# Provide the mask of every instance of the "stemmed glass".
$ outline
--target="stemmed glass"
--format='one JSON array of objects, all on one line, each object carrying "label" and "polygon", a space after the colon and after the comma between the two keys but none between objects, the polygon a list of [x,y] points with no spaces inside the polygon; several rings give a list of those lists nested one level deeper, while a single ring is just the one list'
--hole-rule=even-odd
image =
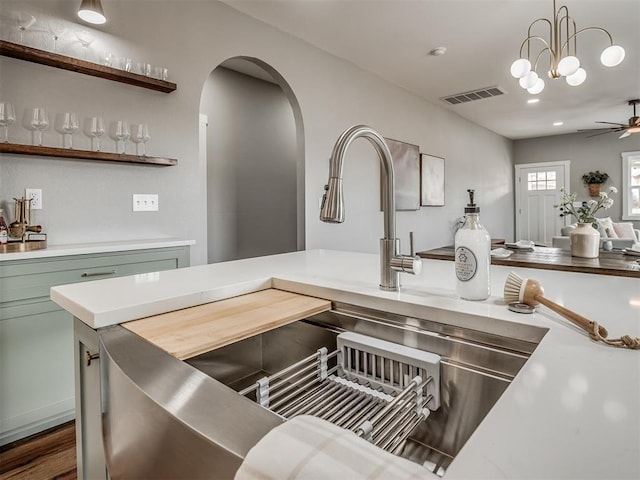
[{"label": "stemmed glass", "polygon": [[124,154],[126,147],[125,141],[130,138],[130,132],[128,123],[125,121],[118,120],[120,121],[115,122],[114,135],[117,141],[116,144],[117,153]]},{"label": "stemmed glass", "polygon": [[45,108],[32,108],[30,118],[31,118],[30,125],[33,130],[33,145],[42,146],[43,132],[49,125],[48,117],[47,112]]},{"label": "stemmed glass", "polygon": [[[95,151],[100,151],[100,138],[105,132],[104,122],[102,117],[91,117],[90,122],[89,134],[92,139],[92,148]],[[95,140],[95,149],[94,146],[94,138]]]},{"label": "stemmed glass", "polygon": [[139,155],[146,156],[145,145],[150,138],[147,124],[142,123],[133,125],[133,133],[131,138],[134,143],[136,143],[136,154]]},{"label": "stemmed glass", "polygon": [[4,129],[3,142],[8,143],[8,127],[15,122],[15,112],[14,108],[12,104],[7,102],[0,102],[0,124]]},{"label": "stemmed glass", "polygon": [[87,55],[89,46],[93,43],[95,39],[89,32],[84,30],[74,32],[76,37],[81,44],[84,49],[84,60],[87,60]]},{"label": "stemmed glass", "polygon": [[63,121],[61,127],[63,134],[63,144],[66,148],[66,138],[68,137],[69,142],[67,148],[73,149],[73,134],[77,132],[79,127],[77,116],[75,113],[67,112],[63,114]]},{"label": "stemmed glass", "polygon": [[68,32],[68,28],[62,24],[58,23],[50,22],[48,26],[48,31],[51,36],[53,40],[53,52],[57,54],[57,41]]},{"label": "stemmed glass", "polygon": [[20,44],[24,44],[24,32],[33,26],[36,22],[36,18],[32,15],[23,12],[18,14],[17,22],[18,24],[18,29],[20,33]]}]

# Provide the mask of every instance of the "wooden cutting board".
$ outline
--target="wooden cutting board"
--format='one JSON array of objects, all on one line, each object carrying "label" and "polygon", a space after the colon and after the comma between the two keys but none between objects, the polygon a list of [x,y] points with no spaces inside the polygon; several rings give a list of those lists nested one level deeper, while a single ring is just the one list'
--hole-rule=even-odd
[{"label": "wooden cutting board", "polygon": [[238,341],[330,309],[332,305],[330,301],[274,289],[268,289],[253,293],[125,323],[122,326],[144,338],[179,359],[184,360]]}]

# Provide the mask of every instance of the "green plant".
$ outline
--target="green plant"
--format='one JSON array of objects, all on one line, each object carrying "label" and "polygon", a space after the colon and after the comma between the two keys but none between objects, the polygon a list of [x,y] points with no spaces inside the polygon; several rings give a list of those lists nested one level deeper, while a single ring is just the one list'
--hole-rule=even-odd
[{"label": "green plant", "polygon": [[561,196],[559,205],[554,205],[555,208],[559,208],[561,218],[562,217],[570,215],[574,216],[579,223],[592,223],[597,229],[595,214],[601,209],[609,209],[614,204],[614,200],[608,195],[617,193],[617,189],[613,186],[609,188],[609,194],[605,192],[600,192],[598,200],[590,200],[583,202],[581,206],[575,208],[574,204],[576,201],[576,193],[568,194],[562,187],[560,190]]},{"label": "green plant", "polygon": [[585,184],[601,184],[605,182],[610,176],[605,172],[601,172],[598,170],[594,171],[596,172],[592,171],[585,173],[582,177],[582,179]]}]

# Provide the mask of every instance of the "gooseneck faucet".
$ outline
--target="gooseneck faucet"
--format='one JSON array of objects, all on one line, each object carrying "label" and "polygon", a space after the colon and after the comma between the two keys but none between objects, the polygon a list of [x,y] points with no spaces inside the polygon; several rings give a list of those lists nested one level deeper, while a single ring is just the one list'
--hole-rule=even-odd
[{"label": "gooseneck faucet", "polygon": [[396,233],[395,216],[395,186],[393,161],[388,147],[383,137],[369,126],[358,125],[349,128],[341,134],[334,147],[330,161],[329,183],[325,186],[325,193],[323,197],[320,217],[321,221],[329,223],[344,223],[344,202],[342,178],[344,158],[347,150],[352,141],[361,137],[370,141],[378,154],[381,164],[382,188],[382,197],[384,217],[384,237],[380,241],[380,289],[388,291],[398,291],[400,286],[399,277],[400,272],[419,274],[423,264],[419,257],[403,256],[399,254],[400,247],[399,240],[395,238]]}]

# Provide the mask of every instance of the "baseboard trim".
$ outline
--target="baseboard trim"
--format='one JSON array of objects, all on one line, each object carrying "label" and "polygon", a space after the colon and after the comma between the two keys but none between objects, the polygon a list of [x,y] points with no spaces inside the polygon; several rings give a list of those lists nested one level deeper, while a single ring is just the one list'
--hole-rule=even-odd
[{"label": "baseboard trim", "polygon": [[27,424],[0,433],[0,446],[2,446],[62,424],[75,419],[75,410],[72,408]]}]

